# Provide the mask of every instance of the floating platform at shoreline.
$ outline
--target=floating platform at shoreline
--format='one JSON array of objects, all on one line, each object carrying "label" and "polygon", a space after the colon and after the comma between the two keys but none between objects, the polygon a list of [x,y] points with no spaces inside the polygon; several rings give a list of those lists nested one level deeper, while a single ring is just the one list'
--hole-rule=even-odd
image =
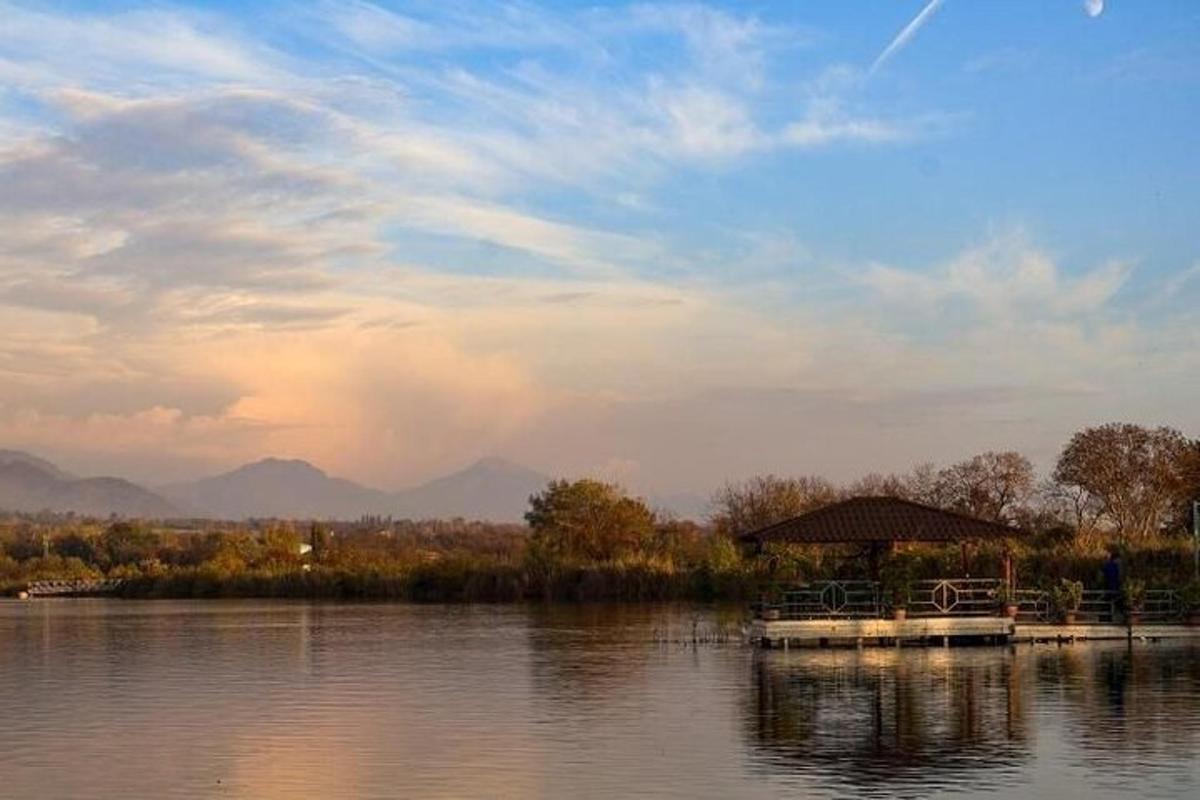
[{"label": "floating platform at shoreline", "polygon": [[1074,624],[1018,623],[1011,641],[1020,642],[1050,642],[1136,640],[1151,641],[1163,639],[1200,638],[1200,625],[1160,623],[1137,624],[1130,627],[1118,624]]},{"label": "floating platform at shoreline", "polygon": [[1141,624],[1131,627],[1113,624],[1081,624],[1069,625],[1019,622],[1006,617],[983,617],[947,616],[913,618],[902,620],[866,618],[848,619],[776,620],[754,620],[749,631],[750,642],[765,648],[875,646],[943,646],[1046,642],[1179,639],[1184,638],[1200,638],[1200,626],[1172,624]]},{"label": "floating platform at shoreline", "polygon": [[123,579],[105,579],[53,580],[31,581],[25,589],[18,594],[19,599],[29,599],[41,597],[78,597],[111,594],[117,592],[125,582]]},{"label": "floating platform at shoreline", "polygon": [[974,643],[999,643],[1008,640],[1014,634],[1015,624],[1012,619],[995,617],[926,617],[901,620],[872,618],[793,620],[756,620],[751,624],[750,639],[765,648],[797,646],[853,646],[944,645]]}]

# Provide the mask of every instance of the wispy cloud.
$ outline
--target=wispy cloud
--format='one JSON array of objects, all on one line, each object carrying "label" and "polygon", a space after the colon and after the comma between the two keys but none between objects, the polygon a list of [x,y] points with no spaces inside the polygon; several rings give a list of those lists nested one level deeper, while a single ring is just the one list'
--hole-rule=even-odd
[{"label": "wispy cloud", "polygon": [[872,75],[897,53],[910,43],[919,31],[924,27],[943,4],[944,0],[930,0],[914,18],[903,28],[874,61],[870,69]]},{"label": "wispy cloud", "polygon": [[[826,56],[818,32],[730,8],[678,3],[572,9],[516,3],[322,4],[294,15],[245,16],[156,5],[145,10],[72,12],[0,2],[0,395],[0,442],[31,447],[121,449],[144,462],[167,449],[222,464],[271,452],[313,458],[342,473],[394,486],[505,445],[557,467],[542,422],[613,434],[651,474],[665,470],[663,451],[680,466],[721,462],[692,447],[713,424],[713,392],[737,384],[775,420],[847,404],[908,420],[891,399],[860,400],[872,392],[912,397],[919,381],[967,391],[997,373],[1046,390],[1098,376],[1145,353],[1148,325],[1116,313],[1130,270],[1122,261],[1071,271],[1028,242],[991,243],[926,264],[873,265],[831,258],[792,225],[793,208],[819,208],[821,157],[834,150],[895,152],[948,131],[938,108],[872,96],[863,71]],[[940,6],[934,1],[880,55],[877,68],[901,49]],[[586,435],[590,463],[626,457]],[[830,216],[831,238],[853,238],[855,222]],[[827,399],[796,401],[800,386]],[[756,213],[726,219],[734,205]]]}]

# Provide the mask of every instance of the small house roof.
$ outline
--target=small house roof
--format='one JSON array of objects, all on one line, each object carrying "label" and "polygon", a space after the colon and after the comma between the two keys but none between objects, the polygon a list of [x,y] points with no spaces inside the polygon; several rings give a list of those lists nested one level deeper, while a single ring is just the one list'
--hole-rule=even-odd
[{"label": "small house roof", "polygon": [[966,540],[1001,539],[1021,534],[1020,529],[894,497],[854,497],[739,536],[742,542],[839,543],[933,542],[957,542]]}]

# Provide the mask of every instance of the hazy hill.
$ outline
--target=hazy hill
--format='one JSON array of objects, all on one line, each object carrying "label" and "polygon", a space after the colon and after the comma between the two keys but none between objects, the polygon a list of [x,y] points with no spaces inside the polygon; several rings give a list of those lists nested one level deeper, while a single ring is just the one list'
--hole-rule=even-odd
[{"label": "hazy hill", "polygon": [[267,458],[216,476],[189,483],[171,485],[162,489],[163,494],[190,513],[229,519],[256,517],[351,519],[367,514],[393,514],[394,500],[388,493],[360,485],[348,480],[332,477],[306,461]]},{"label": "hazy hill", "polygon": [[126,480],[111,477],[73,478],[47,462],[25,454],[13,455],[13,451],[3,451],[4,457],[0,459],[0,508],[13,511],[36,512],[45,510],[76,513],[95,516],[166,517],[177,515],[177,510],[165,499]]},{"label": "hazy hill", "polygon": [[[504,522],[520,522],[528,507],[528,496],[544,489],[550,478],[536,471],[499,458],[486,458],[464,469],[406,490],[388,492],[332,476],[306,461],[267,458],[212,477],[160,487],[156,493],[125,480],[110,477],[76,478],[49,462],[18,450],[0,450],[0,509],[31,512],[46,510],[104,516],[152,517],[197,516],[236,520],[254,517],[356,519],[366,514],[419,519],[459,517]],[[667,508],[684,516],[697,516],[703,500],[691,494],[649,499],[653,506]]]},{"label": "hazy hill", "polygon": [[462,470],[413,488],[395,493],[398,516],[420,518],[460,517],[496,521],[521,521],[528,506],[528,496],[544,489],[550,478],[523,466],[497,458],[486,458]]},{"label": "hazy hill", "polygon": [[519,521],[525,510],[529,494],[544,487],[548,478],[532,470],[498,459],[485,459],[463,470],[407,490],[387,492],[331,476],[306,461],[268,458],[214,477],[162,488],[163,494],[187,513],[233,519],[269,516],[303,518],[354,519],[366,514],[415,518],[458,517],[504,521]]},{"label": "hazy hill", "polygon": [[0,449],[0,466],[5,466],[14,463],[21,463],[31,465],[46,473],[51,475],[60,480],[72,480],[77,477],[62,470],[54,464],[46,460],[22,451],[4,449]]}]

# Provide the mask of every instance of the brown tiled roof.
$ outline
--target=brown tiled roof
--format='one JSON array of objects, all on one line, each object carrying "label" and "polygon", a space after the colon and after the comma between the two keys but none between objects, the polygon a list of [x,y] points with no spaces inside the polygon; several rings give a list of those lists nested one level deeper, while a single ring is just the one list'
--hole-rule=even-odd
[{"label": "brown tiled roof", "polygon": [[853,542],[947,542],[1010,537],[1022,533],[1015,528],[893,497],[854,497],[743,535],[739,538],[746,542],[841,543]]}]

